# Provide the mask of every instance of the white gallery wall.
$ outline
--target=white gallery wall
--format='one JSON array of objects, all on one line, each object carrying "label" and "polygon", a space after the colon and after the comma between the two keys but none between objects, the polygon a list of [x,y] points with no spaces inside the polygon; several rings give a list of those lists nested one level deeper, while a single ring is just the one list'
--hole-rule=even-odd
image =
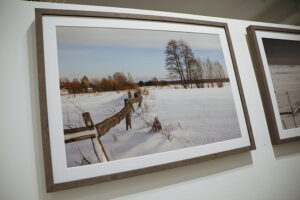
[{"label": "white gallery wall", "polygon": [[[252,22],[192,15],[103,7],[31,2],[15,0],[0,0],[0,113],[0,200],[66,200],[139,199],[173,199],[202,199],[209,200],[213,199],[232,200],[300,200],[300,142],[293,143],[277,146],[272,146],[270,140],[258,89],[246,39],[246,27],[251,24],[300,29],[300,27]],[[46,194],[45,185],[39,112],[38,87],[36,60],[34,12],[34,8],[48,8],[131,13],[169,16],[223,22],[228,23],[248,108],[257,149],[249,153],[245,153],[165,171],[94,185]]]}]

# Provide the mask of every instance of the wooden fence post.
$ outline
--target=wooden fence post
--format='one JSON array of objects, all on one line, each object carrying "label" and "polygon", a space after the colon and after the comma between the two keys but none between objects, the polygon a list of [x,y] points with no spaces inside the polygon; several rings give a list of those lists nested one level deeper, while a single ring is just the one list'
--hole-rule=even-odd
[{"label": "wooden fence post", "polygon": [[138,106],[140,109],[142,102],[142,97],[140,95],[140,100]]},{"label": "wooden fence post", "polygon": [[[93,138],[91,138],[93,146],[94,151],[99,162],[105,162],[109,161],[109,160],[108,156],[100,139],[99,134],[97,134],[97,136]],[[94,124],[89,112],[86,112],[82,113],[82,116],[86,125],[90,130],[94,129]]]},{"label": "wooden fence post", "polygon": [[132,91],[128,90],[128,97],[129,99],[132,98],[131,92]]},{"label": "wooden fence post", "polygon": [[89,112],[85,112],[81,114],[83,115],[82,116],[84,120],[86,126],[92,130],[93,128],[94,130],[94,124],[91,117]]},{"label": "wooden fence post", "polygon": [[100,162],[105,162],[109,161],[109,160],[108,156],[100,139],[97,135],[96,137],[92,139],[92,143],[93,143],[94,150],[99,161]]},{"label": "wooden fence post", "polygon": [[[130,127],[130,130],[132,128],[131,123],[131,108],[129,108],[129,110],[126,115],[125,119],[126,123],[126,129],[127,131]],[[124,99],[125,108],[126,106],[130,106],[129,103],[130,105],[129,99]]]},{"label": "wooden fence post", "polygon": [[286,94],[288,98],[288,101],[290,106],[293,122],[296,129],[297,127],[297,125],[295,119],[295,115],[293,111],[293,107],[289,94],[287,90],[286,93]]}]

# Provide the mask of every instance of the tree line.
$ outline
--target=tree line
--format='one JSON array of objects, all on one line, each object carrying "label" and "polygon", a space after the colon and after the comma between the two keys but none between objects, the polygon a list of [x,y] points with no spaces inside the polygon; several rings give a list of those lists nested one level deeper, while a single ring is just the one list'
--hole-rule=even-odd
[{"label": "tree line", "polygon": [[150,80],[146,81],[139,81],[138,84],[140,87],[147,86],[156,86],[154,87],[160,86],[164,86],[168,85],[168,82],[164,80],[159,80],[158,78],[154,77]]},{"label": "tree line", "polygon": [[60,87],[61,89],[65,89],[71,94],[81,93],[92,92],[115,91],[122,90],[136,89],[139,87],[138,84],[134,83],[133,79],[130,73],[129,72],[127,76],[122,72],[117,72],[110,76],[110,75],[106,77],[100,79],[96,78],[94,78],[90,80],[87,76],[83,76],[80,80],[77,78],[73,78],[71,82],[68,78],[61,78],[60,81]]},{"label": "tree line", "polygon": [[185,88],[192,88],[194,84],[197,88],[210,87],[214,87],[215,83],[218,87],[222,87],[224,82],[227,80],[223,66],[217,61],[211,61],[208,57],[208,59],[203,60],[195,56],[191,48],[185,41],[181,40],[178,41],[174,40],[170,40],[167,44],[165,50],[166,59],[165,60],[165,67],[171,80],[180,80],[181,85]]}]

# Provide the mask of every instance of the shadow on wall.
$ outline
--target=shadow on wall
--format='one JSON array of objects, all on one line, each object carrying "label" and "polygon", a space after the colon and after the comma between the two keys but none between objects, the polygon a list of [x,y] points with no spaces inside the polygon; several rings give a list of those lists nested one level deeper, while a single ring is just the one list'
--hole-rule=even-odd
[{"label": "shadow on wall", "polygon": [[39,106],[38,87],[38,81],[36,49],[35,24],[33,22],[27,32],[28,59],[30,68],[29,71],[31,103],[32,113],[32,118],[35,149],[35,153],[37,169],[39,199],[71,200],[82,199],[110,199],[148,191],[163,187],[170,187],[173,185],[196,180],[203,179],[209,176],[220,176],[242,170],[243,168],[252,166],[252,158],[250,152],[243,153],[222,158],[173,169],[115,181],[78,188],[61,191],[47,194],[45,185],[42,144]]},{"label": "shadow on wall", "polygon": [[300,141],[296,141],[298,142],[294,142],[285,144],[277,145],[273,146],[273,151],[276,159],[283,159],[291,157],[298,156],[300,155]]}]

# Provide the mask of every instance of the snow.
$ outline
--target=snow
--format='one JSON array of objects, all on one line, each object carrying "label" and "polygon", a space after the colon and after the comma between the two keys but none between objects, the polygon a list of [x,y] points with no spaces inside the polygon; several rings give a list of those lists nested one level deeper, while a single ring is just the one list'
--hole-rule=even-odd
[{"label": "snow", "polygon": [[[279,108],[279,113],[288,112],[292,112],[291,106],[293,107],[296,103],[300,101],[300,65],[269,65],[273,84],[277,101]],[[280,115],[283,123],[283,127],[285,127],[288,129],[299,127],[300,123],[300,114],[296,113],[294,117],[296,124],[294,122],[292,115]]]},{"label": "snow", "polygon": [[79,163],[81,163],[81,152],[89,161],[90,159],[91,163],[97,163],[98,161],[98,160],[95,153],[94,153],[92,141],[90,140],[83,140],[81,141],[77,141],[70,143],[66,143],[65,145],[66,151],[67,165],[68,167],[72,167],[80,165]]},{"label": "snow", "polygon": [[[228,140],[241,137],[239,125],[231,91],[229,83],[221,88],[196,88],[184,89],[178,86],[158,87],[148,87],[149,95],[143,95],[143,100],[142,105],[139,109],[137,104],[134,104],[135,111],[132,115],[132,129],[126,131],[125,120],[113,128],[105,135],[100,138],[102,142],[110,160],[122,159],[132,157],[139,156],[189,147]],[[71,121],[72,126],[80,127],[83,123],[81,115],[82,111],[90,113],[94,122],[97,123],[111,116],[120,110],[124,105],[124,98],[127,98],[127,92],[107,92],[95,94],[69,95],[62,96],[63,115],[65,128],[68,128],[67,124]],[[86,156],[92,157],[93,149],[89,149],[84,145],[91,145],[86,141],[78,141],[80,142],[69,143],[66,147],[68,166],[74,166],[74,159],[79,162],[78,158],[72,154],[78,154],[78,148],[86,148],[81,152]],[[152,123],[157,116],[164,130],[158,132],[150,132]]]},{"label": "snow", "polygon": [[100,122],[118,112],[124,105],[124,98],[126,98],[126,92],[116,93],[118,92],[106,92],[102,93],[93,93],[70,95],[62,95],[62,105],[63,115],[64,129],[81,127],[85,125],[82,116],[82,112],[90,112],[92,118],[94,122]]}]

